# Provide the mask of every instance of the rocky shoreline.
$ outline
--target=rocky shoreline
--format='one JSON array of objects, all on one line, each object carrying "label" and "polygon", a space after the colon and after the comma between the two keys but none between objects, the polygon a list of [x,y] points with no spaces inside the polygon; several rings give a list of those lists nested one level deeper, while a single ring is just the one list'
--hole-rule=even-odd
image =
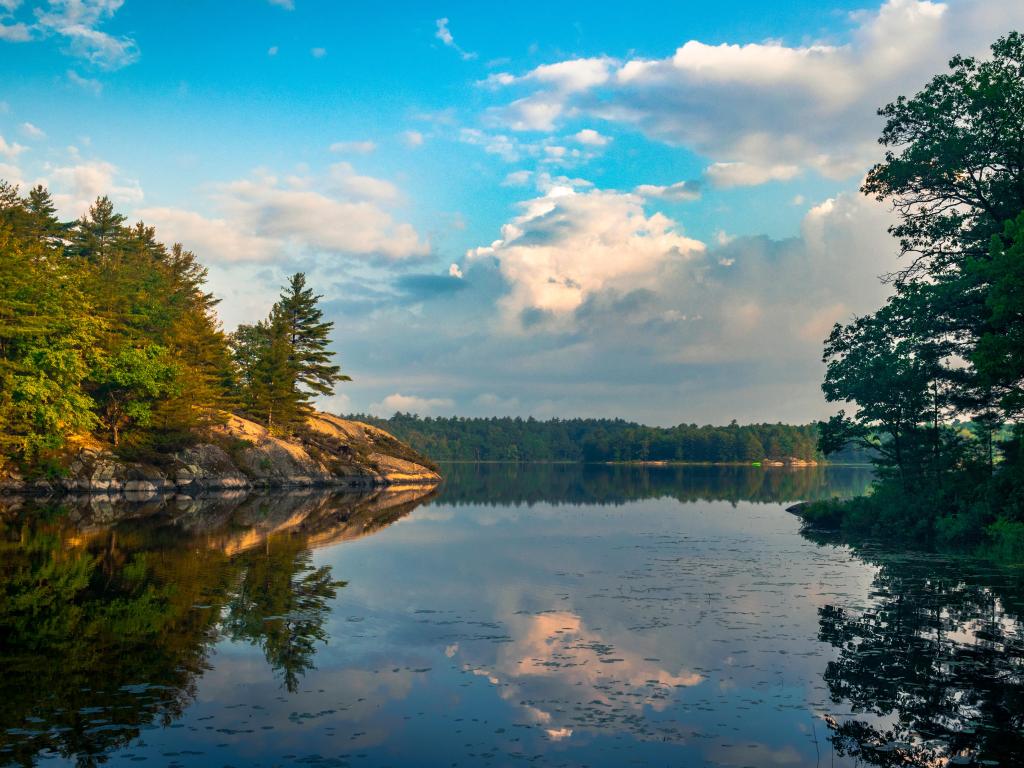
[{"label": "rocky shoreline", "polygon": [[68,457],[64,473],[52,478],[28,479],[13,473],[0,477],[0,493],[36,495],[92,494],[140,499],[176,493],[191,496],[203,493],[281,488],[329,487],[359,489],[399,485],[435,485],[442,480],[430,461],[385,431],[360,422],[346,420],[326,413],[317,412],[311,415],[300,437],[287,440],[273,436],[261,425],[233,414],[224,423],[213,428],[209,440],[162,458],[159,463],[130,462],[118,457],[105,446],[93,440],[79,440]]}]

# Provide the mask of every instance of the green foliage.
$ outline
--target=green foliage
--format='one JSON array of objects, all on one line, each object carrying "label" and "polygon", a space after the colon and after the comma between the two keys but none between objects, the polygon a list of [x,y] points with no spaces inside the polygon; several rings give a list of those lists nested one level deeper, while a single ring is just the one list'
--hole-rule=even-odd
[{"label": "green foliage", "polygon": [[337,383],[352,380],[347,376],[341,374],[339,366],[329,363],[334,354],[326,350],[330,340],[329,335],[334,326],[333,322],[322,322],[323,313],[317,304],[321,296],[314,295],[312,289],[306,287],[305,275],[300,272],[291,277],[274,309],[274,314],[284,323],[291,348],[291,360],[297,371],[297,383],[311,394],[332,395]]},{"label": "green foliage", "polygon": [[[1006,423],[1019,420],[1024,403],[1024,117],[1024,37],[1014,32],[994,44],[988,61],[954,57],[948,73],[937,76],[912,98],[901,97],[879,112],[887,120],[880,142],[888,148],[884,160],[869,172],[862,191],[893,204],[900,220],[892,229],[906,261],[903,269],[892,277],[893,295],[879,311],[835,327],[825,345],[826,378],[822,387],[828,401],[855,404],[853,415],[840,414],[822,427],[820,445],[828,453],[850,443],[875,446],[880,482],[871,498],[809,512],[827,524],[853,532],[917,539],[942,544],[982,540],[994,524],[1019,519],[1024,486],[1020,453],[1013,445],[999,446],[998,436]],[[971,430],[958,428],[961,418],[971,421]]]},{"label": "green foliage", "polygon": [[216,317],[217,299],[205,289],[207,270],[179,244],[168,247],[157,240],[155,230],[141,222],[129,227],[108,198],[101,196],[78,222],[59,223],[48,191],[38,186],[22,197],[16,188],[0,181],[0,468],[13,463],[34,471],[59,464],[68,438],[94,431],[132,457],[157,461],[223,421],[228,410],[240,406],[275,429],[290,430],[305,417],[312,396],[329,393],[337,382],[345,380],[326,349],[333,323],[323,321],[316,297],[301,273],[294,276],[266,322],[241,327],[229,342]]},{"label": "green foliage", "polygon": [[112,434],[114,446],[118,446],[121,432],[129,426],[150,426],[154,405],[163,397],[177,393],[180,371],[171,360],[166,349],[155,344],[141,348],[125,347],[103,358],[91,378],[94,398],[99,407],[100,421]]},{"label": "green foliage", "polygon": [[338,366],[329,363],[335,353],[327,350],[333,322],[323,322],[319,299],[306,285],[304,273],[296,273],[291,278],[266,320],[253,325],[241,325],[231,337],[230,342],[237,371],[237,397],[248,414],[264,422],[274,431],[290,433],[300,426],[311,409],[310,401],[313,396],[333,394],[336,383],[352,380],[341,373]]}]

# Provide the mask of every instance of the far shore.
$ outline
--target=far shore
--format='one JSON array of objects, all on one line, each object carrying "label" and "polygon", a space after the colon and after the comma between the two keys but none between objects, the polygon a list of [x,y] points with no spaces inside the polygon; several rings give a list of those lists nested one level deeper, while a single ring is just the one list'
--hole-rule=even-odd
[{"label": "far shore", "polygon": [[744,467],[758,469],[813,469],[825,467],[872,468],[872,464],[864,462],[833,462],[825,461],[794,464],[758,462],[718,462],[671,460],[642,461],[638,460],[624,461],[600,461],[596,462],[557,460],[530,460],[526,461],[510,460],[440,459],[435,460],[440,464],[471,464],[504,465],[510,464],[525,465],[575,465],[608,466],[667,467]]}]

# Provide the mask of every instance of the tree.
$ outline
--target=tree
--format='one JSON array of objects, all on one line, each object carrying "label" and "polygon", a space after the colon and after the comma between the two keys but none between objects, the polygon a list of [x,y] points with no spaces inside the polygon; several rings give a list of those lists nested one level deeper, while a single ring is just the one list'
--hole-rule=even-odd
[{"label": "tree", "polygon": [[81,292],[75,266],[64,259],[60,241],[51,235],[59,229],[47,194],[40,187],[33,190],[28,200],[21,199],[15,188],[0,181],[0,466],[5,455],[22,462],[33,462],[61,448],[69,434],[88,431],[95,423],[92,400],[81,389],[89,370],[97,335],[103,330],[103,322],[94,316],[89,298]]},{"label": "tree", "polygon": [[178,392],[180,387],[179,376],[180,371],[170,359],[166,349],[155,345],[142,348],[126,347],[103,359],[93,377],[94,397],[99,407],[101,424],[111,433],[114,446],[119,446],[123,430],[132,426],[148,426],[152,418],[154,406],[161,397]]},{"label": "tree", "polygon": [[[835,327],[825,346],[826,377],[822,387],[829,401],[856,404],[853,417],[832,419],[822,431],[821,448],[833,451],[850,439],[873,443],[884,467],[896,470],[882,475],[881,487],[895,473],[904,494],[875,493],[875,499],[889,498],[890,510],[876,510],[896,517],[901,509],[915,509],[933,521],[960,517],[986,526],[1002,514],[999,499],[1007,476],[1024,476],[1013,461],[996,461],[993,438],[1006,420],[1021,416],[1021,387],[1024,375],[1024,274],[1021,236],[1024,231],[1024,35],[1014,32],[996,41],[988,61],[956,56],[949,62],[949,72],[936,76],[914,97],[901,97],[879,111],[886,121],[880,141],[887,148],[884,159],[870,170],[861,191],[892,203],[900,220],[890,229],[906,262],[890,279],[894,293],[880,311]],[[972,421],[972,430],[956,429],[956,420]]]},{"label": "tree", "polygon": [[1024,212],[1005,224],[1003,233],[992,238],[988,259],[973,259],[968,262],[967,270],[977,284],[985,286],[985,321],[971,359],[985,385],[994,389],[1004,413],[1017,418],[1024,412]]},{"label": "tree", "polygon": [[241,379],[246,383],[240,395],[249,414],[265,422],[269,428],[287,431],[298,419],[303,410],[304,398],[297,388],[298,372],[293,356],[288,327],[282,315],[274,312],[268,320],[252,326],[242,327],[234,342],[236,359],[240,363]]},{"label": "tree", "polygon": [[330,321],[323,322],[323,313],[318,304],[322,296],[314,295],[312,289],[307,287],[304,273],[298,272],[290,278],[275,307],[276,312],[280,314],[288,330],[289,341],[292,347],[292,359],[297,371],[297,383],[313,395],[332,395],[337,383],[351,380],[349,376],[340,373],[340,366],[329,363],[334,353],[327,350],[334,323]]}]

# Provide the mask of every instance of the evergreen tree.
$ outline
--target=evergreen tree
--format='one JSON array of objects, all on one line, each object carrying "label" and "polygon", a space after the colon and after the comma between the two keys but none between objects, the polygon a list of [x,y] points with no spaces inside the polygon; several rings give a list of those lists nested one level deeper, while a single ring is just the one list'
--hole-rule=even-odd
[{"label": "evergreen tree", "polygon": [[285,287],[275,308],[285,322],[292,350],[292,360],[296,367],[298,384],[310,395],[332,395],[337,383],[352,380],[347,376],[340,373],[340,367],[330,363],[334,353],[327,350],[334,325],[332,321],[323,322],[323,313],[317,304],[322,297],[314,294],[312,289],[307,287],[304,273],[299,272],[292,276]]},{"label": "evergreen tree", "polygon": [[257,326],[257,334],[261,341],[252,374],[250,401],[253,415],[263,420],[270,429],[285,432],[297,423],[304,410],[304,398],[297,388],[299,371],[295,363],[288,325],[284,317],[274,311],[267,321]]}]

